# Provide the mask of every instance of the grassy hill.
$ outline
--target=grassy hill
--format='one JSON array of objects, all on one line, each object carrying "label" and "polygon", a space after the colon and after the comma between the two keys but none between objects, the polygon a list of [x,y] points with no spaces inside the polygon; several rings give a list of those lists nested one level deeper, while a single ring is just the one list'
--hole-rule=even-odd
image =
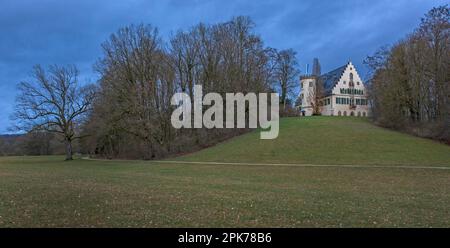
[{"label": "grassy hill", "polygon": [[310,117],[308,118],[285,118],[281,120],[279,137],[274,140],[259,140],[259,132],[254,132],[237,137],[211,148],[179,158],[179,160],[196,161],[241,162],[289,163],[324,164],[350,164],[373,165],[419,165],[424,166],[431,165],[450,166],[450,146],[444,145],[431,140],[420,138],[375,126],[365,118],[335,117]]},{"label": "grassy hill", "polygon": [[[314,117],[310,118],[290,118],[282,120],[279,139],[259,141],[259,133],[255,132],[234,138],[217,146],[178,158],[178,162],[164,161],[113,161],[79,159],[67,162],[58,156],[26,157],[0,157],[0,227],[349,227],[450,227],[450,170],[426,166],[450,167],[450,147],[438,143],[375,127],[363,119]],[[365,167],[336,166],[332,167],[315,167],[266,165],[274,162],[300,164],[369,165]],[[207,163],[207,161],[250,163],[233,165]],[[189,164],[184,161],[201,161]]]}]

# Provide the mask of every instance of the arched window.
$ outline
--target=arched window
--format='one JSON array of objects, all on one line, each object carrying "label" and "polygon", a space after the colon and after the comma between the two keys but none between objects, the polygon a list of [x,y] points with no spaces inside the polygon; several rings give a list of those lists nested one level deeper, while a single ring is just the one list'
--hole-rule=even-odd
[{"label": "arched window", "polygon": [[350,81],[353,81],[353,73],[350,73],[349,77],[350,75]]},{"label": "arched window", "polygon": [[366,112],[363,112],[363,117],[366,117]]},{"label": "arched window", "polygon": [[350,116],[354,116],[354,112],[352,111],[351,110]]},{"label": "arched window", "polygon": [[344,116],[347,116],[347,112],[345,110],[343,113]]},{"label": "arched window", "polygon": [[341,111],[338,111],[338,116],[341,116]]},{"label": "arched window", "polygon": [[359,110],[357,116],[360,117],[361,116],[361,112]]}]

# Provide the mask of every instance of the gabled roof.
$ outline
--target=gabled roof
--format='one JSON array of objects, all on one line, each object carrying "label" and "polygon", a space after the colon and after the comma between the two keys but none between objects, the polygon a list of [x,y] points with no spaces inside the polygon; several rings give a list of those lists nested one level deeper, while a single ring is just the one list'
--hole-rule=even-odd
[{"label": "gabled roof", "polygon": [[346,65],[342,66],[327,73],[323,74],[320,77],[319,75],[319,79],[324,85],[324,92],[326,95],[331,94],[333,88],[339,80],[343,74],[348,65],[347,63]]}]

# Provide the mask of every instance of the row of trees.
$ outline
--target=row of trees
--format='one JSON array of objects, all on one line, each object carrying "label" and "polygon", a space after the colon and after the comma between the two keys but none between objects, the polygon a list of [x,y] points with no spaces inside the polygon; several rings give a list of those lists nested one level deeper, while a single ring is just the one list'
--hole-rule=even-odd
[{"label": "row of trees", "polygon": [[382,125],[408,131],[420,135],[450,141],[450,43],[449,36],[450,32],[449,13],[448,5],[431,9],[422,20],[419,27],[410,35],[393,46],[380,48],[373,56],[369,56],[365,61],[372,70],[371,88],[370,90],[374,119]]},{"label": "row of trees", "polygon": [[194,84],[202,85],[204,94],[216,92],[224,96],[226,92],[279,92],[282,106],[287,112],[298,73],[296,55],[292,49],[280,51],[272,48],[265,47],[260,37],[253,32],[254,25],[248,17],[237,17],[228,22],[211,25],[199,24],[186,31],[178,31],[168,42],[164,42],[156,28],[150,25],[131,25],[120,29],[102,44],[103,54],[94,67],[100,76],[99,84],[80,86],[77,81],[77,70],[73,67],[50,67],[48,74],[39,66],[35,67],[33,76],[36,80],[32,83],[20,83],[15,118],[19,129],[29,132],[56,132],[66,144],[67,159],[71,159],[73,140],[83,137],[81,144],[82,152],[111,157],[143,158],[150,159],[188,151],[212,144],[245,131],[237,129],[174,129],[171,125],[170,118],[174,107],[169,103],[174,92],[187,92],[193,102]]},{"label": "row of trees", "polygon": [[46,132],[31,132],[26,134],[4,135],[0,135],[0,156],[21,155],[46,155],[63,154],[65,149],[63,144],[59,142],[58,138],[54,133]]}]

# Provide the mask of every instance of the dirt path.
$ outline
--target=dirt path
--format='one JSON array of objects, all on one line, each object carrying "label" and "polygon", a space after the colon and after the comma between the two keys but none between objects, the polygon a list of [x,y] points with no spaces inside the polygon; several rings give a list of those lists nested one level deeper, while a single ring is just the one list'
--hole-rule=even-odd
[{"label": "dirt path", "polygon": [[[450,167],[442,166],[419,166],[397,165],[349,165],[341,164],[343,165],[331,164],[304,164],[282,163],[257,163],[235,162],[213,162],[191,161],[155,160],[145,161],[145,162],[154,163],[179,164],[192,164],[215,165],[240,165],[253,166],[251,165],[258,166],[279,166],[302,167],[327,167],[350,168],[379,168],[402,169],[431,169],[446,170],[450,170]],[[137,160],[117,160],[95,159],[91,158],[83,157],[83,159],[91,160],[106,161],[139,161]]]}]

